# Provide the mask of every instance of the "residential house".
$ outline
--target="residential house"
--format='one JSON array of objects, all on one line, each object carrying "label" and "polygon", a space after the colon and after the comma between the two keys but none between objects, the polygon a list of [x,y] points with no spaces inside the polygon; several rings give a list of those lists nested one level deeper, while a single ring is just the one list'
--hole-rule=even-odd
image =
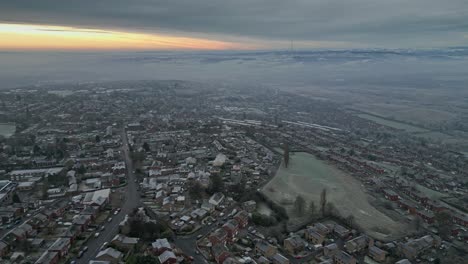
[{"label": "residential house", "polygon": [[154,242],[152,244],[152,250],[155,254],[159,255],[166,251],[171,251],[172,249],[172,248],[169,242],[166,238],[162,239],[158,239]]},{"label": "residential house", "polygon": [[227,236],[229,241],[232,242],[234,241],[238,233],[239,229],[239,225],[237,220],[233,219],[231,219],[222,226],[223,229],[227,232]]},{"label": "residential house", "polygon": [[92,215],[85,215],[81,214],[79,215],[75,215],[72,221],[73,224],[80,227],[81,231],[85,231],[88,227],[91,222],[92,217],[90,216]]},{"label": "residential house", "polygon": [[398,206],[403,209],[407,211],[411,214],[415,214],[417,209],[417,205],[415,203],[405,199],[402,199],[398,201]]},{"label": "residential house", "polygon": [[354,257],[347,253],[343,251],[339,251],[338,253],[333,256],[334,263],[337,264],[356,264],[357,262],[357,261]]},{"label": "residential house", "polygon": [[375,261],[382,262],[385,260],[387,253],[387,252],[375,246],[370,246],[369,249],[368,254],[371,258],[375,260]]},{"label": "residential house", "polygon": [[223,244],[225,244],[228,239],[228,235],[225,229],[219,228],[217,229],[211,233],[210,234],[208,238],[212,245]]},{"label": "residential house", "polygon": [[305,232],[305,238],[310,242],[313,244],[322,244],[325,238],[322,234],[318,233],[314,228],[309,227]]},{"label": "residential house", "polygon": [[324,247],[323,248],[323,253],[325,257],[331,257],[338,253],[339,249],[336,243],[331,243],[333,244],[329,244]]},{"label": "residential house", "polygon": [[453,222],[462,226],[467,227],[468,227],[468,215],[463,213],[454,213],[453,216]]},{"label": "residential house", "polygon": [[435,219],[435,216],[433,212],[432,211],[422,210],[418,210],[416,213],[426,222],[430,224],[434,223]]},{"label": "residential house", "polygon": [[399,195],[395,192],[392,190],[388,189],[384,189],[383,191],[385,198],[391,201],[398,201],[399,199]]},{"label": "residential house", "polygon": [[108,261],[112,264],[118,264],[122,258],[123,256],[122,252],[119,251],[111,247],[109,247],[103,250],[98,253],[95,259],[97,260],[104,261]]},{"label": "residential house", "polygon": [[3,241],[0,241],[0,257],[5,257],[9,252],[9,248],[8,244]]},{"label": "residential house", "polygon": [[333,228],[321,223],[315,223],[312,227],[314,230],[324,236],[326,236],[332,232]]},{"label": "residential house", "polygon": [[213,194],[209,199],[208,202],[211,204],[216,207],[220,205],[224,200],[225,197],[223,193],[218,192],[218,193]]},{"label": "residential house", "polygon": [[256,202],[252,200],[248,201],[247,201],[242,204],[243,209],[246,210],[246,211],[251,213],[255,211],[256,210],[256,206],[257,206]]},{"label": "residential house", "polygon": [[255,252],[258,256],[259,255],[269,258],[278,253],[278,248],[262,240],[259,240],[255,245]]},{"label": "residential house", "polygon": [[206,200],[202,202],[201,209],[205,210],[210,213],[214,211],[215,210],[215,206],[207,201]]},{"label": "residential house", "polygon": [[69,250],[71,246],[71,242],[70,238],[59,238],[49,247],[48,251],[53,252],[57,252],[59,255],[59,257],[63,257],[67,255]]},{"label": "residential house", "polygon": [[235,214],[233,218],[238,221],[239,225],[240,228],[244,228],[248,225],[249,221],[249,215],[246,211],[242,210]]},{"label": "residential house", "polygon": [[170,264],[177,263],[177,259],[175,255],[172,251],[164,251],[158,258],[160,263],[163,264]]},{"label": "residential house", "polygon": [[80,215],[89,215],[91,217],[91,221],[94,221],[96,218],[99,212],[99,207],[91,206],[87,206],[81,211]]},{"label": "residential house", "polygon": [[134,248],[134,246],[138,244],[139,238],[130,237],[124,236],[126,235],[117,234],[113,239],[111,242],[111,244],[115,246],[119,249],[123,251],[128,251]]},{"label": "residential house", "polygon": [[275,254],[271,259],[272,259],[272,263],[275,264],[290,264],[290,263],[289,259],[279,253]]},{"label": "residential house", "polygon": [[284,240],[283,244],[284,248],[289,254],[294,255],[298,254],[299,253],[304,250],[306,244],[304,240],[298,236],[292,236],[294,237],[290,237]]},{"label": "residential house", "polygon": [[335,234],[341,238],[345,238],[349,236],[351,232],[350,230],[338,224],[335,224],[333,231]]},{"label": "residential house", "polygon": [[56,252],[45,251],[39,258],[35,263],[36,264],[57,264],[59,261],[59,254]]},{"label": "residential house", "polygon": [[394,263],[397,264],[413,264],[407,259],[403,259],[401,260],[400,260]]},{"label": "residential house", "polygon": [[439,246],[441,242],[440,238],[436,236],[427,235],[420,238],[411,240],[405,243],[401,243],[398,245],[400,254],[408,259],[414,259],[421,254],[426,251],[434,247],[438,247]]},{"label": "residential house", "polygon": [[348,241],[346,241],[345,246],[346,250],[350,253],[358,252],[367,248],[368,247],[373,246],[374,240],[371,238],[365,235],[361,235],[361,236],[355,238]]},{"label": "residential house", "polygon": [[211,249],[212,253],[213,256],[216,262],[216,263],[221,264],[230,256],[229,250],[227,249],[225,245],[217,244],[218,245],[213,245]]}]

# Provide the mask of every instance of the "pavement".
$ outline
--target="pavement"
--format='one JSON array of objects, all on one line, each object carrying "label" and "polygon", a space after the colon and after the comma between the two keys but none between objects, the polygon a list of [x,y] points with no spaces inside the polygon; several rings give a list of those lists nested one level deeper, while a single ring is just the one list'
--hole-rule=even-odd
[{"label": "pavement", "polygon": [[101,233],[97,238],[93,237],[89,239],[86,245],[88,249],[82,256],[82,257],[76,260],[77,264],[88,264],[90,260],[93,260],[100,250],[100,249],[105,242],[110,242],[118,232],[120,222],[122,222],[126,214],[130,214],[135,207],[141,206],[140,197],[137,190],[137,185],[135,182],[135,178],[132,160],[131,160],[127,137],[124,130],[122,134],[123,147],[122,148],[127,169],[127,185],[125,188],[126,198],[121,208],[121,211],[117,215],[111,214],[112,220],[111,222],[105,222],[105,229],[101,231],[95,231]]}]

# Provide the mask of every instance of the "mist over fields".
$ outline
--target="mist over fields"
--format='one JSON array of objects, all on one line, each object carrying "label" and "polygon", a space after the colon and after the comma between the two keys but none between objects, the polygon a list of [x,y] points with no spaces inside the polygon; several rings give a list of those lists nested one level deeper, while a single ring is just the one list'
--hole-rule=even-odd
[{"label": "mist over fields", "polygon": [[468,78],[466,71],[468,67],[468,48],[452,48],[448,49],[414,50],[331,50],[297,51],[233,52],[102,52],[49,53],[45,52],[0,52],[0,59],[0,88],[10,88],[18,86],[53,83],[90,82],[121,80],[137,80],[142,79],[163,80],[172,79],[194,81],[249,82],[265,85],[278,85],[290,87],[307,85],[338,86],[346,85],[347,87],[373,85],[382,86],[411,86],[422,88],[462,89]]}]

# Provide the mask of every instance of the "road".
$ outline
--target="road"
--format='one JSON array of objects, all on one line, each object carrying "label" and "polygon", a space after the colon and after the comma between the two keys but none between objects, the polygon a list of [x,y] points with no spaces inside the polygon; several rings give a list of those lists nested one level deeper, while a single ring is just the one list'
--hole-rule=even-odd
[{"label": "road", "polygon": [[200,254],[196,254],[197,247],[196,249],[197,236],[201,235],[205,235],[211,231],[211,229],[213,229],[215,224],[211,225],[211,226],[207,225],[201,228],[192,234],[185,236],[176,236],[174,239],[174,244],[179,248],[186,254],[193,257],[194,258],[193,263],[207,263],[203,256]]},{"label": "road", "polygon": [[135,178],[132,160],[131,160],[127,137],[124,130],[122,133],[122,140],[123,144],[122,148],[127,169],[127,185],[125,189],[126,198],[124,203],[121,208],[121,211],[116,215],[112,215],[112,220],[110,223],[106,222],[104,230],[95,232],[100,232],[100,234],[97,238],[93,237],[88,241],[87,245],[89,249],[85,252],[81,258],[77,260],[77,264],[88,264],[90,260],[93,260],[99,251],[102,245],[106,242],[110,242],[114,236],[118,233],[119,224],[125,217],[125,215],[130,213],[136,207],[141,206],[140,197],[137,190],[137,185],[135,182]]}]

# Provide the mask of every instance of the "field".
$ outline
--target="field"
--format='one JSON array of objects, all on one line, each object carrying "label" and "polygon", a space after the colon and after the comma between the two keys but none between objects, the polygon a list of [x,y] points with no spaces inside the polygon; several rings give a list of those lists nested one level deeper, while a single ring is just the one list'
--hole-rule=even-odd
[{"label": "field", "polygon": [[357,224],[363,228],[371,235],[379,239],[387,239],[400,235],[406,225],[396,222],[378,210],[369,203],[370,196],[366,194],[364,189],[359,181],[327,164],[317,159],[311,154],[298,152],[291,155],[290,166],[287,168],[281,166],[276,175],[262,190],[264,194],[274,201],[286,207],[293,220],[292,205],[294,200],[297,195],[302,195],[309,204],[311,200],[318,206],[322,189],[326,188],[328,195],[328,201],[333,203],[342,216],[353,215]]},{"label": "field", "polygon": [[7,137],[8,137],[12,136],[15,132],[16,130],[16,126],[13,124],[7,124],[3,123],[1,124],[0,125],[0,136]]},{"label": "field", "polygon": [[362,118],[370,120],[375,122],[379,124],[398,129],[404,130],[411,133],[417,132],[419,133],[424,132],[428,132],[428,130],[407,124],[399,122],[377,117],[372,115],[364,114],[359,114],[358,116]]}]

